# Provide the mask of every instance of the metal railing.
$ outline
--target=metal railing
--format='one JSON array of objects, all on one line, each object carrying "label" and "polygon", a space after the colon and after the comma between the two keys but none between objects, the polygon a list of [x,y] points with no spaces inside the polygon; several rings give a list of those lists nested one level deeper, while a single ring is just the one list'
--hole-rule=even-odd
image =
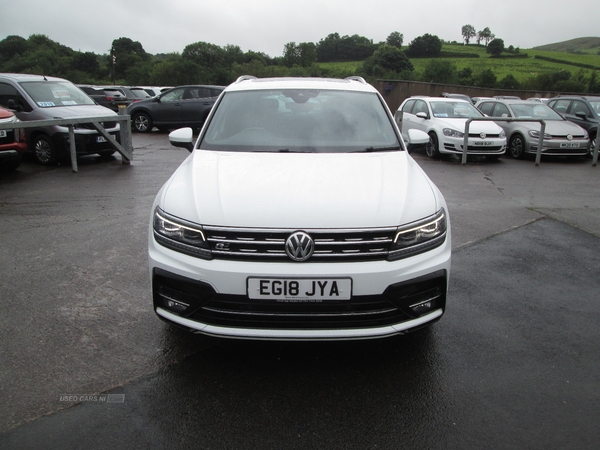
[{"label": "metal railing", "polygon": [[[465,127],[462,156],[462,165],[465,165],[467,161],[469,130],[471,122],[476,121],[508,122],[537,122],[541,124],[540,134],[537,148],[535,164],[536,166],[540,166],[546,124],[544,120],[534,119],[503,118],[481,117],[483,118],[469,118],[466,122]],[[597,135],[593,153],[592,166],[596,166],[597,164],[600,141]],[[508,141],[507,146],[508,148]]]},{"label": "metal railing", "polygon": [[[123,110],[120,107],[118,116],[83,117],[67,119],[59,119],[28,121],[5,123],[0,123],[0,130],[7,129],[37,128],[58,125],[67,127],[69,132],[69,139],[71,162],[73,172],[78,172],[77,159],[76,155],[75,126],[79,124],[92,124],[98,131],[122,156],[122,164],[128,165],[133,158],[133,151],[131,133],[131,119],[129,115],[120,112]],[[102,126],[101,122],[116,122],[120,122],[120,143]]]}]

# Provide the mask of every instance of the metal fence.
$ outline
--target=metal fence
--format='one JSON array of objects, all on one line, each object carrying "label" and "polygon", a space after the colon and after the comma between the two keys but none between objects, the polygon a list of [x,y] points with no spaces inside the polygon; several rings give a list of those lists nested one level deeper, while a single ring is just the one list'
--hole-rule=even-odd
[{"label": "metal fence", "polygon": [[[0,124],[0,129],[9,129],[36,128],[57,125],[68,127],[69,133],[69,139],[71,162],[73,172],[78,172],[75,135],[74,129],[77,124],[92,124],[98,131],[121,155],[123,164],[129,164],[133,157],[133,150],[131,134],[131,120],[130,116],[122,113],[120,108],[118,116],[85,117],[66,119],[41,120],[16,122]],[[120,125],[120,143],[110,134],[106,131],[102,124],[104,122],[115,122],[116,120]]]}]

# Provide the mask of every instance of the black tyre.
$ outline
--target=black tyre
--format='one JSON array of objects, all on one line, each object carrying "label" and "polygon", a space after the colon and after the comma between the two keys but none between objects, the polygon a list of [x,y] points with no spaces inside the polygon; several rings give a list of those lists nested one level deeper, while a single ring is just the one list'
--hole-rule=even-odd
[{"label": "black tyre", "polygon": [[152,130],[153,126],[151,117],[146,113],[136,113],[133,118],[133,126],[135,131],[142,133],[148,133]]},{"label": "black tyre", "polygon": [[516,159],[522,159],[525,155],[525,141],[523,137],[519,134],[515,134],[510,140],[509,147],[509,152],[512,157]]},{"label": "black tyre", "polygon": [[436,134],[432,131],[429,135],[430,139],[428,144],[426,146],[426,152],[427,156],[433,159],[439,159],[441,155],[439,151],[439,141]]},{"label": "black tyre", "polygon": [[106,150],[104,151],[98,152],[98,154],[102,159],[106,160],[111,159],[112,155],[117,151],[115,150]]},{"label": "black tyre", "polygon": [[57,162],[57,155],[55,147],[53,143],[49,137],[45,135],[37,135],[33,140],[32,145],[35,158],[37,162],[43,165],[51,165]]}]

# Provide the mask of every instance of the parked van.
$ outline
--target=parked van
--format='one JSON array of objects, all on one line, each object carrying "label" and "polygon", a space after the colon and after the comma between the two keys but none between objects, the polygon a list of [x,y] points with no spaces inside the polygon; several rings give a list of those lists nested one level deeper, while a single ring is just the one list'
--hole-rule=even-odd
[{"label": "parked van", "polygon": [[[115,112],[97,104],[86,94],[66,79],[40,75],[0,73],[0,106],[13,110],[18,118],[23,121],[116,116]],[[26,128],[28,150],[32,152],[39,163],[49,165],[70,154],[68,126],[55,125]],[[116,151],[109,141],[91,124],[79,124],[74,127],[77,155],[96,154],[103,156],[110,156]],[[105,130],[118,139],[120,128],[117,120],[103,123]]]}]

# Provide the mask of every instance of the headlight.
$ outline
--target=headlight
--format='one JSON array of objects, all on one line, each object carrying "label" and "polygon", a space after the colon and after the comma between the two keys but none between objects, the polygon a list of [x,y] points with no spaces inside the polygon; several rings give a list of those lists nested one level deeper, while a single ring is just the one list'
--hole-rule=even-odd
[{"label": "headlight", "polygon": [[[527,133],[533,138],[539,139],[540,135],[540,132],[536,130],[531,130]],[[551,139],[552,139],[552,135],[545,133],[543,138],[544,140]]]},{"label": "headlight", "polygon": [[398,228],[388,256],[388,260],[394,260],[425,252],[441,245],[445,241],[447,232],[446,212],[442,209],[434,215],[413,223]]},{"label": "headlight", "polygon": [[505,138],[506,135],[504,130],[501,130],[500,134],[499,132],[499,138]]},{"label": "headlight", "polygon": [[453,129],[448,128],[444,128],[443,131],[444,136],[459,138],[464,138],[464,133]]},{"label": "headlight", "polygon": [[154,212],[153,221],[154,238],[160,244],[173,250],[178,251],[193,256],[200,257],[206,259],[212,259],[210,248],[206,240],[201,226],[175,217],[168,214],[157,207]]}]

